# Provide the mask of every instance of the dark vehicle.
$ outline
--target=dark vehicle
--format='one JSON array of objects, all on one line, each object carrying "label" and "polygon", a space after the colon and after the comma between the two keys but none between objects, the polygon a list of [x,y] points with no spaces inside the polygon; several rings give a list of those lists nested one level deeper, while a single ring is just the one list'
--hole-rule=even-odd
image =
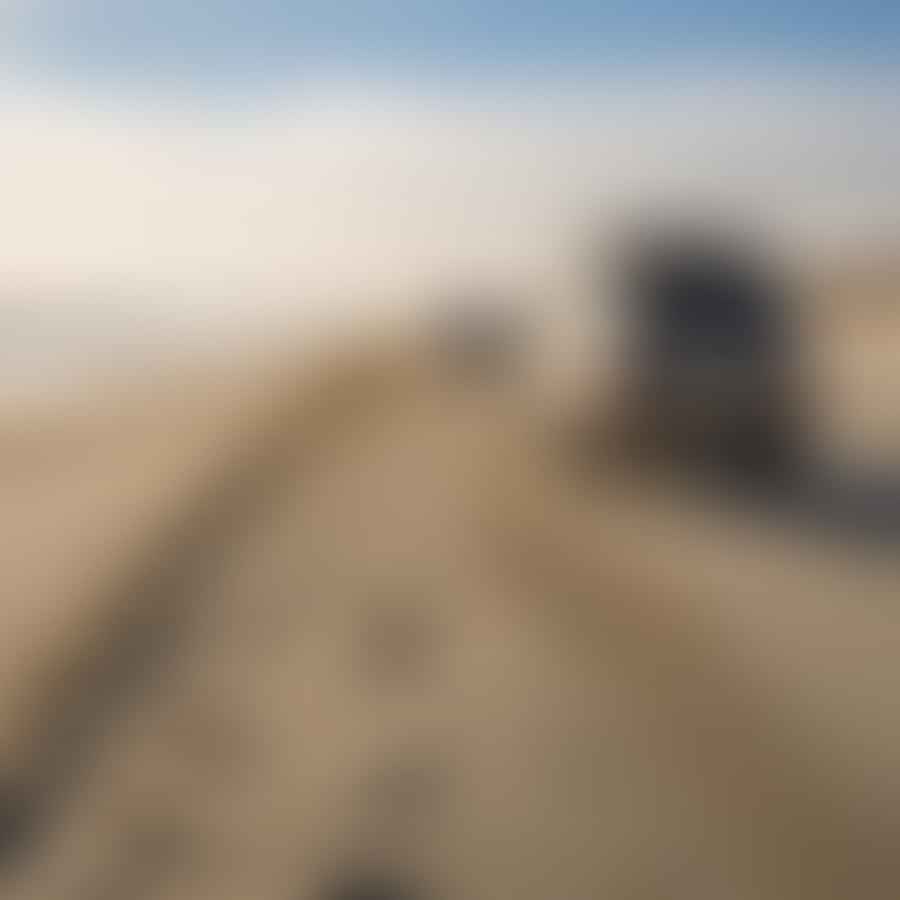
[{"label": "dark vehicle", "polygon": [[725,233],[668,230],[642,233],[628,242],[621,256],[620,289],[632,330],[632,351],[636,358],[630,405],[631,432],[645,446],[691,461],[718,464],[736,472],[772,478],[787,475],[797,465],[804,436],[808,433],[807,411],[801,385],[798,336],[789,305],[787,280],[760,250]]}]

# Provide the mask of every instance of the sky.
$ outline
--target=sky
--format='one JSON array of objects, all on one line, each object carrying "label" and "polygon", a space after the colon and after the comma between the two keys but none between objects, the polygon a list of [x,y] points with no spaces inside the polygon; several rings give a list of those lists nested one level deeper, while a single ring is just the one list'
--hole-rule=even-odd
[{"label": "sky", "polygon": [[900,207],[900,114],[900,6],[885,2],[629,2],[457,0],[218,0],[0,0],[0,235],[0,317],[15,316],[18,347],[41,347],[94,330],[93,346],[129,329],[142,335],[245,333],[249,324],[288,318],[312,322],[379,312],[382,296],[411,298],[480,279],[534,284],[534,270],[572,254],[582,224],[612,211],[650,203],[709,202],[745,213],[824,253],[893,233]]},{"label": "sky", "polygon": [[145,77],[176,72],[194,79],[231,84],[246,78],[260,81],[307,73],[318,66],[420,70],[428,67],[448,75],[495,71],[513,67],[559,68],[569,65],[653,65],[697,54],[733,54],[784,59],[864,63],[895,61],[900,13],[895,4],[879,0],[859,0],[855,3],[830,0],[761,0],[697,0],[675,3],[659,0],[596,3],[589,0],[333,0],[224,0],[188,3],[170,0],[5,0],[9,18],[15,20],[19,54],[34,63],[74,74],[113,78],[128,74]]}]

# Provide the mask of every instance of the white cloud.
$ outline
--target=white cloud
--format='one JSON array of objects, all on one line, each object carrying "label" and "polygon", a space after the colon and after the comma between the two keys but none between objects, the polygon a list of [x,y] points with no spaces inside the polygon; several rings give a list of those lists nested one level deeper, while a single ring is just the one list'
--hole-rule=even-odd
[{"label": "white cloud", "polygon": [[[243,330],[248,323],[286,314],[320,320],[337,315],[343,300],[420,295],[452,278],[481,274],[527,281],[529,273],[574,251],[575,228],[589,212],[604,213],[638,199],[695,192],[733,204],[780,226],[789,234],[831,246],[885,231],[900,206],[900,183],[892,163],[900,145],[887,94],[837,87],[745,83],[711,88],[694,82],[683,89],[545,85],[478,96],[422,92],[399,86],[306,85],[265,106],[227,111],[162,105],[146,97],[111,100],[22,83],[0,94],[3,139],[0,143],[0,306],[25,294],[34,307],[84,320],[83,302],[97,286],[111,289],[112,303],[135,295],[134,315],[157,317],[170,328],[210,333],[214,323]],[[114,322],[128,321],[120,308]]]},{"label": "white cloud", "polygon": [[376,277],[378,267],[426,265],[431,258],[512,252],[512,244],[544,241],[549,230],[595,197],[601,200],[662,186],[694,186],[802,215],[808,207],[811,230],[822,206],[832,205],[837,228],[843,207],[855,193],[867,203],[897,195],[897,175],[888,169],[875,185],[870,183],[873,162],[886,167],[899,138],[892,119],[881,120],[871,96],[856,107],[803,94],[701,91],[676,97],[618,94],[596,89],[564,101],[517,96],[479,102],[447,96],[418,97],[412,92],[321,88],[250,113],[200,115],[196,110],[142,104],[105,106],[69,94],[37,90],[0,95],[5,137],[0,148],[0,227],[5,239],[0,268],[204,281],[219,277],[280,275],[322,283]]}]

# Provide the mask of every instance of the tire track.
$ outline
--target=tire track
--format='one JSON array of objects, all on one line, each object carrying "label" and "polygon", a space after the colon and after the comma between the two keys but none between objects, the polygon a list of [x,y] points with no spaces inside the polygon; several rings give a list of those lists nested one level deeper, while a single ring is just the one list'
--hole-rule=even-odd
[{"label": "tire track", "polygon": [[65,809],[67,799],[126,709],[137,702],[178,648],[196,606],[192,599],[231,545],[276,498],[285,478],[305,470],[366,422],[366,413],[376,410],[390,383],[393,360],[382,350],[368,348],[331,362],[311,383],[290,383],[285,393],[279,391],[255,423],[255,436],[232,458],[220,463],[171,521],[166,522],[123,576],[103,590],[102,615],[46,674],[36,705],[35,726],[24,743],[24,761],[17,777],[0,786],[0,877],[15,874],[38,857],[42,846]]}]

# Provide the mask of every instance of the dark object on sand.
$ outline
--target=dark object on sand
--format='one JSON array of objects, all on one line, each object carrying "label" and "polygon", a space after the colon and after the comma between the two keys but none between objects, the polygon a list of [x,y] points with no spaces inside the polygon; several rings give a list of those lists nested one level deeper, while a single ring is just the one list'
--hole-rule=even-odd
[{"label": "dark object on sand", "polygon": [[16,864],[32,847],[40,816],[39,801],[37,797],[32,795],[23,785],[14,783],[0,787],[0,871],[4,871]]},{"label": "dark object on sand", "polygon": [[394,875],[359,872],[353,872],[346,875],[328,888],[323,896],[323,900],[419,900],[425,896],[418,886],[405,879]]},{"label": "dark object on sand", "polygon": [[808,414],[798,364],[801,349],[789,309],[787,280],[761,250],[724,233],[664,230],[642,233],[628,242],[621,257],[620,284],[627,319],[633,327],[634,373],[629,404],[629,433],[641,447],[684,461],[714,465],[735,473],[771,480],[789,475],[800,462],[801,448],[808,435]]},{"label": "dark object on sand", "polygon": [[436,335],[438,351],[445,367],[457,375],[477,381],[488,380],[504,377],[514,370],[521,355],[525,334],[524,324],[519,314],[506,302],[488,295],[472,294],[453,298],[444,304]]}]

